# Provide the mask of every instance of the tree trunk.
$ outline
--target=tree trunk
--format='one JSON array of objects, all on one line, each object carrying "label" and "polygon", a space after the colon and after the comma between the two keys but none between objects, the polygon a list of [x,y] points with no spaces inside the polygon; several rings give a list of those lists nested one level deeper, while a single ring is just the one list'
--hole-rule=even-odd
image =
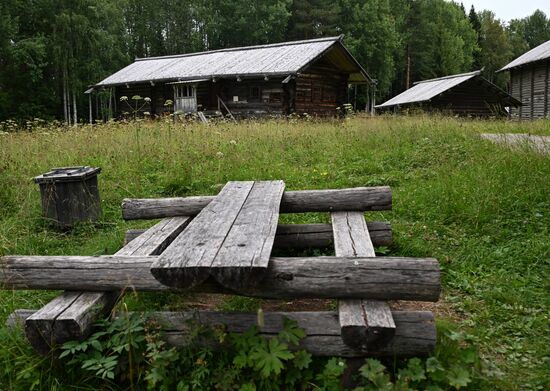
[{"label": "tree trunk", "polygon": [[77,111],[76,94],[75,90],[73,90],[73,125],[76,126],[77,126],[78,122]]}]

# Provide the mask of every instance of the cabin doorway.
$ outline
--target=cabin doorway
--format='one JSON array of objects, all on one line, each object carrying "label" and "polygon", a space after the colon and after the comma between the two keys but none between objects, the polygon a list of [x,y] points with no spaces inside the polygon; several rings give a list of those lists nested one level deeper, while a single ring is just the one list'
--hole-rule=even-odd
[{"label": "cabin doorway", "polygon": [[197,112],[197,106],[196,85],[174,85],[174,111],[182,113]]}]

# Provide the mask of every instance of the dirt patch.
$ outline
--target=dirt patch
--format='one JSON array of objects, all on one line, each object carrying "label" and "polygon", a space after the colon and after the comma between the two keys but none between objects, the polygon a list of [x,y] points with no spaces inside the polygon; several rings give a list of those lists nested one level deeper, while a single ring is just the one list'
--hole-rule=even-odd
[{"label": "dirt patch", "polygon": [[406,311],[431,311],[434,315],[436,319],[440,319],[459,320],[461,319],[460,315],[451,307],[450,303],[447,302],[443,299],[441,299],[437,302],[408,301],[391,301],[389,302],[391,310]]},{"label": "dirt patch", "polygon": [[[263,311],[299,312],[300,311],[332,311],[336,310],[336,300],[326,299],[296,299],[294,300],[259,300]],[[461,316],[452,308],[451,304],[443,299],[436,302],[408,301],[389,301],[391,310],[406,311],[432,311],[437,319],[461,320]],[[201,294],[188,297],[185,303],[185,309],[191,309],[213,311],[218,309],[232,296],[220,294]]]}]

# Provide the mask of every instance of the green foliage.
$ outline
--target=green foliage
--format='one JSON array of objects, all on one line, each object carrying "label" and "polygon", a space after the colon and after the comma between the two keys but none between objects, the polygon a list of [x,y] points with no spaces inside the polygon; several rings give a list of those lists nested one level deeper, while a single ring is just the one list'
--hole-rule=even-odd
[{"label": "green foliage", "polygon": [[[550,243],[549,158],[526,149],[511,150],[480,140],[479,133],[524,133],[550,135],[548,121],[529,122],[487,121],[432,117],[386,118],[364,118],[359,115],[346,121],[279,121],[224,124],[209,128],[187,124],[142,123],[139,138],[135,138],[135,126],[116,123],[73,130],[38,123],[33,132],[0,133],[0,181],[8,190],[0,191],[4,207],[0,216],[0,255],[15,254],[95,255],[112,254],[120,248],[126,229],[149,227],[153,222],[129,222],[121,220],[120,202],[125,197],[147,198],[164,196],[167,184],[185,174],[185,195],[216,194],[227,180],[284,179],[288,190],[332,188],[391,184],[395,207],[389,212],[371,212],[369,219],[391,221],[395,243],[382,251],[395,256],[435,257],[441,262],[443,291],[440,318],[448,318],[473,335],[484,361],[481,370],[488,375],[501,373],[482,384],[469,383],[471,389],[546,389],[550,384],[548,373],[548,286]],[[100,225],[83,225],[71,232],[57,232],[42,221],[39,190],[30,178],[54,167],[85,164],[103,167],[99,179],[104,215]],[[37,380],[45,390],[62,381],[82,385],[95,372],[81,370],[75,381],[66,374],[58,376],[50,360],[36,358],[19,334],[9,339],[7,329],[0,328],[0,389],[28,389]],[[0,290],[0,325],[15,308],[40,308],[59,292],[18,291]],[[132,294],[132,309],[149,310],[181,309],[193,302],[193,298],[179,294]],[[282,223],[329,223],[328,214],[281,215]],[[442,367],[449,370],[452,357],[445,358],[446,340],[439,340],[436,357]],[[234,310],[257,310],[257,301],[230,303]],[[179,376],[172,365],[159,358],[157,371]],[[184,365],[203,374],[204,366],[195,365],[199,351]],[[210,373],[232,377],[234,372],[208,366]],[[313,358],[307,369],[319,374],[323,365]],[[392,380],[394,363],[385,363]],[[283,369],[279,376],[289,376]]]},{"label": "green foliage", "polygon": [[143,352],[147,346],[143,318],[137,313],[122,313],[112,321],[103,320],[99,324],[100,331],[93,334],[87,339],[83,341],[71,341],[64,344],[60,358],[70,358],[65,365],[76,372],[80,369],[90,373],[86,377],[92,376],[102,380],[114,380],[126,382],[132,385],[141,378],[142,366],[144,362]]},{"label": "green foliage", "polygon": [[472,337],[454,331],[443,325],[438,326],[438,348],[435,356],[422,360],[418,358],[414,358],[404,361],[397,366],[396,370],[391,371],[379,361],[374,359],[367,359],[364,365],[359,369],[361,385],[353,391],[366,391],[385,390],[389,391],[406,390],[444,390],[477,389],[491,376],[496,373],[490,374],[483,370],[482,363],[477,352],[472,344]]},{"label": "green foliage", "polygon": [[[308,389],[313,385],[320,390],[337,390],[341,388],[341,379],[346,367],[345,361],[337,358],[313,361],[310,354],[302,350],[294,350],[306,334],[291,320],[285,318],[283,330],[277,335],[267,338],[259,334],[259,329],[255,325],[242,334],[225,334],[222,329],[205,329],[191,322],[189,345],[179,350],[167,347],[157,327],[137,315],[122,316],[112,321],[103,321],[98,325],[99,331],[83,342],[69,342],[64,345],[60,358],[72,358],[67,364],[68,370],[77,374],[82,371],[90,384],[115,384],[132,388],[146,385],[148,389],[170,390],[175,389],[216,389],[265,390]],[[381,390],[411,390],[418,389],[441,390],[476,389],[487,376],[482,370],[481,362],[470,337],[454,331],[446,327],[440,327],[439,347],[436,356],[425,359],[414,358],[401,361],[390,367],[375,359],[367,359],[359,371],[358,386],[354,391]],[[222,351],[202,347],[205,341],[211,341],[223,347]]]},{"label": "green foliage", "polygon": [[[410,74],[410,82],[462,72],[485,66],[487,76],[492,79],[494,70],[508,61],[550,38],[550,20],[541,10],[525,18],[512,20],[509,24],[489,16],[490,11],[477,12],[472,8],[467,16],[459,3],[443,0],[338,0],[269,0],[259,1],[233,0],[138,0],[115,2],[108,0],[84,0],[76,2],[13,0],[4,0],[0,5],[0,121],[12,118],[21,122],[32,118],[63,119],[66,124],[73,124],[75,115],[80,122],[88,115],[88,98],[82,91],[128,64],[133,58],[177,54],[224,48],[345,34],[345,41],[352,53],[378,83],[378,101],[402,91]],[[113,114],[107,102],[112,101],[110,90],[95,90],[100,100],[100,117],[107,121]],[[358,107],[364,107],[367,92],[360,87],[358,95]],[[498,77],[496,81],[504,86],[506,75]]]},{"label": "green foliage", "polygon": [[343,17],[343,31],[346,36],[345,44],[360,63],[364,64],[369,75],[378,81],[377,89],[383,96],[389,92],[396,70],[394,58],[396,52],[400,45],[400,37],[396,28],[395,17],[392,15],[389,0],[370,0],[366,1],[356,0],[346,0],[341,2]]}]

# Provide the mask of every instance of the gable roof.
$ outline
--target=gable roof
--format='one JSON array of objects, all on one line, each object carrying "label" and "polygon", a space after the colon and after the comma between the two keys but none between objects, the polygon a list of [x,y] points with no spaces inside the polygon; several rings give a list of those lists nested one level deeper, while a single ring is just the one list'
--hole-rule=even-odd
[{"label": "gable roof", "polygon": [[380,108],[424,102],[429,101],[439,95],[465,82],[474,78],[478,78],[483,83],[496,92],[506,97],[508,103],[521,104],[507,93],[481,76],[481,71],[475,71],[473,72],[460,74],[422,81],[414,83],[414,86],[400,94],[381,104],[375,107]]},{"label": "gable roof", "polygon": [[327,60],[350,74],[350,83],[364,83],[372,81],[366,72],[342,44],[343,36],[316,39],[246,47],[225,49],[178,55],[137,59],[134,62],[98,83],[96,86],[109,86],[145,82],[168,81],[180,81],[201,78],[286,76],[298,74],[311,63],[325,55]]},{"label": "gable roof", "polygon": [[460,74],[422,81],[414,83],[414,86],[384,103],[375,107],[386,107],[405,104],[417,103],[427,101],[440,94],[476,76],[480,75],[481,71],[476,71],[470,73]]},{"label": "gable roof", "polygon": [[499,72],[517,67],[526,65],[534,62],[543,60],[550,59],[550,40],[549,40],[525,53],[508,64],[498,71]]}]

